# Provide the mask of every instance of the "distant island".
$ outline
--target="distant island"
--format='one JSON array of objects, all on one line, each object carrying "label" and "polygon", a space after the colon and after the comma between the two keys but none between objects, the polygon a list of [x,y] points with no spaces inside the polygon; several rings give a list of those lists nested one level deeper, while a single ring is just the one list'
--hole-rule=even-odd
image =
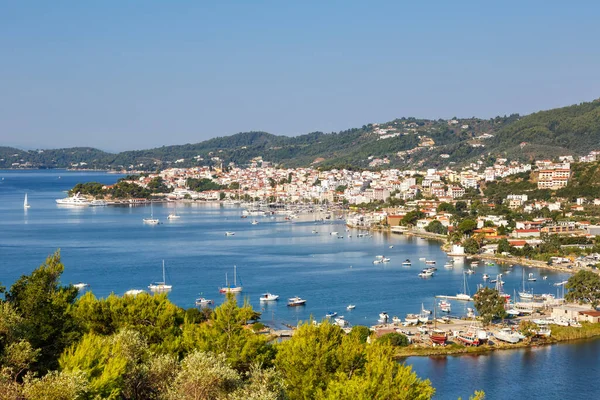
[{"label": "distant island", "polygon": [[10,147],[0,147],[0,168],[63,168],[152,172],[174,167],[217,166],[229,166],[274,165],[282,167],[313,167],[321,169],[343,168],[356,169],[401,168],[443,168],[447,166],[461,166],[476,162],[492,165],[498,157],[512,161],[529,162],[535,159],[564,156],[583,157],[600,143],[600,99],[590,102],[539,112],[525,116],[516,114],[488,119],[472,118],[431,119],[403,118],[383,123],[373,123],[334,133],[314,132],[294,137],[280,136],[264,132],[244,132],[229,136],[215,138],[194,144],[167,146],[145,150],[127,151],[115,154],[87,147],[25,151]]}]

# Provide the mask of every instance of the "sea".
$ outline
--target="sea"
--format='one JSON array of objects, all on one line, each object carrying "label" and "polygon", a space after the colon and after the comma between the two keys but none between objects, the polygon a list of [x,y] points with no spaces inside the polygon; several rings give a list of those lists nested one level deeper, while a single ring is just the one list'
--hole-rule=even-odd
[{"label": "sea", "polygon": [[[244,289],[237,297],[240,303],[247,301],[262,314],[262,322],[279,327],[313,319],[322,320],[328,312],[336,312],[353,325],[375,325],[381,312],[400,317],[435,307],[435,295],[456,295],[466,289],[472,294],[485,282],[481,277],[487,273],[492,279],[501,273],[505,292],[511,294],[523,289],[523,275],[534,274],[535,282],[525,281],[525,290],[562,296],[561,289],[553,284],[568,279],[569,274],[514,265],[480,265],[464,280],[464,271],[470,268],[470,260],[457,259],[452,270],[443,267],[448,258],[436,241],[375,231],[359,238],[359,230],[345,228],[344,221],[334,218],[322,221],[311,214],[288,222],[283,216],[241,218],[242,208],[215,203],[168,203],[145,206],[70,207],[57,205],[55,199],[64,197],[75,184],[85,182],[115,183],[122,175],[100,172],[80,172],[61,170],[0,170],[0,282],[7,287],[43,263],[46,257],[59,249],[65,267],[62,284],[85,282],[97,297],[105,297],[112,293],[120,295],[131,289],[146,290],[151,281],[162,281],[162,265],[164,260],[167,284],[174,286],[168,297],[182,308],[194,307],[196,297],[203,296],[220,304],[224,298],[217,289],[234,281]],[[489,399],[534,397],[540,399],[593,398],[598,395],[597,381],[600,376],[600,340],[477,355],[438,357],[410,357],[403,361],[413,367],[420,377],[430,379],[437,392],[435,399],[467,398],[476,390],[484,390]],[[421,280],[417,275],[425,265],[420,259],[436,260],[438,269],[433,277]],[[452,315],[465,315],[470,304],[453,300]],[[258,297],[265,292],[279,294],[280,301],[261,305]],[[286,307],[286,300],[295,295],[307,300],[304,307]],[[149,227],[141,221],[152,214],[162,222]],[[388,263],[372,264],[378,255],[391,259]],[[182,218],[168,221],[168,214],[175,212]],[[31,208],[23,209],[25,193]],[[409,268],[401,265],[407,258],[413,263]],[[345,309],[350,304],[357,306],[352,310]]]}]

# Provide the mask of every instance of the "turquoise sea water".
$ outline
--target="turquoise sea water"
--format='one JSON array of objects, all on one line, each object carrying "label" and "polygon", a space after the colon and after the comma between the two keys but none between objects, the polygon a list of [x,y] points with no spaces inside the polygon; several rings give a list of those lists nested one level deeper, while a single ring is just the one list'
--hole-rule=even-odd
[{"label": "turquoise sea water", "polygon": [[[154,215],[164,223],[157,226],[143,225],[142,219],[150,215],[150,207],[97,207],[73,208],[56,206],[54,199],[67,196],[64,192],[79,182],[94,181],[113,183],[121,176],[95,172],[39,171],[0,171],[0,282],[9,287],[20,275],[30,273],[48,255],[60,247],[65,269],[63,283],[86,282],[98,297],[106,296],[112,292],[121,294],[130,289],[146,289],[149,283],[161,279],[161,263],[165,260],[168,283],[173,285],[170,299],[182,307],[192,307],[199,293],[220,303],[224,297],[217,291],[225,282],[225,273],[232,281],[235,264],[244,289],[238,300],[248,299],[255,309],[263,311],[263,321],[293,324],[311,317],[321,320],[328,311],[336,311],[353,324],[375,325],[381,310],[402,317],[421,308],[421,304],[431,309],[435,294],[454,295],[462,289],[464,264],[458,262],[452,271],[442,268],[447,258],[436,242],[376,232],[372,237],[357,238],[355,231],[346,232],[342,221],[315,224],[312,215],[290,223],[282,218],[259,217],[259,225],[251,225],[252,217],[241,219],[241,209],[214,204],[180,204],[176,210],[182,219],[170,222],[166,216],[175,210],[174,204],[154,205]],[[438,389],[438,398],[453,398],[466,395],[476,389],[493,390],[502,398],[506,387],[497,382],[500,376],[510,385],[527,372],[527,376],[539,374],[537,367],[545,364],[555,372],[581,352],[586,356],[592,350],[600,362],[598,341],[579,345],[567,345],[533,350],[499,353],[478,357],[412,358],[408,360],[422,376],[430,378]],[[510,293],[521,288],[521,268],[502,266],[479,266],[476,274],[467,277],[471,294],[482,281],[482,273],[494,275],[504,271],[505,290]],[[527,268],[526,273],[533,272],[539,279],[531,285],[536,293],[557,293],[553,283],[567,279],[569,275]],[[419,257],[437,260],[438,271],[433,278],[425,280],[416,277],[423,265]],[[281,295],[280,302],[264,305],[259,304],[258,296],[267,291]],[[308,300],[305,307],[286,308],[286,298],[298,295]],[[453,314],[465,314],[465,303],[453,302]],[[376,254],[392,258],[389,264],[373,264]],[[537,398],[566,398],[557,394],[548,388],[547,395]],[[28,193],[31,209],[23,210],[24,193]],[[414,265],[409,268],[400,265],[408,257]],[[590,377],[590,369],[581,368],[580,375]],[[349,312],[344,308],[349,304],[355,304],[357,308]],[[236,231],[235,236],[225,237],[225,231]],[[512,397],[521,398],[520,392],[511,391]],[[343,239],[330,235],[334,231],[339,232]],[[490,376],[488,381],[481,373],[487,370]],[[538,360],[524,370],[530,359]]]}]

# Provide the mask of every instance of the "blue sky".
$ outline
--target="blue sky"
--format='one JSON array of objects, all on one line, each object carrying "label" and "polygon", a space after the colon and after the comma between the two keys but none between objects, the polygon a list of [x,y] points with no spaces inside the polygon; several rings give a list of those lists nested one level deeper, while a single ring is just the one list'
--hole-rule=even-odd
[{"label": "blue sky", "polygon": [[568,6],[565,1],[440,2],[363,1],[91,1],[4,1],[0,3],[0,145],[15,145],[28,148],[91,146],[113,151],[198,142],[208,138],[259,129],[276,134],[295,135],[318,130],[328,132],[409,116],[432,118],[467,117],[489,117],[517,112],[521,114],[600,98],[600,53],[598,49],[600,2],[580,1]]}]

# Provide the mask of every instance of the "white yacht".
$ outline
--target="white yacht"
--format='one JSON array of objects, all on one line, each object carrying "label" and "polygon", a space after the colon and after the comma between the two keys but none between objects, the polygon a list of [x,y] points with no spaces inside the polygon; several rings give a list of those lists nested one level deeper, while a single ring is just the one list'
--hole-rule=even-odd
[{"label": "white yacht", "polygon": [[90,286],[89,285],[89,284],[80,282],[80,283],[73,284],[74,287],[81,291]]},{"label": "white yacht", "polygon": [[235,234],[235,232],[228,231],[224,233],[226,234],[224,235],[229,236],[234,236]]},{"label": "white yacht", "polygon": [[125,292],[125,295],[135,296],[142,293],[145,293],[145,291],[140,289],[132,289]]},{"label": "white yacht", "polygon": [[158,218],[154,218],[153,215],[153,207],[152,203],[150,203],[151,207],[151,213],[150,218],[143,218],[143,222],[144,224],[153,225],[158,225],[160,221],[159,220]]},{"label": "white yacht", "polygon": [[174,213],[170,213],[167,218],[169,220],[176,220],[181,218],[180,214],[179,216],[175,211]]},{"label": "white yacht", "polygon": [[195,300],[195,305],[197,306],[204,307],[210,305],[214,303],[213,300],[204,298],[202,297],[200,297]]},{"label": "white yacht", "polygon": [[272,294],[268,292],[263,294],[260,297],[260,301],[263,302],[274,301],[278,300],[279,296],[279,295]]},{"label": "white yacht", "polygon": [[510,343],[517,343],[521,340],[521,336],[514,332],[509,328],[503,328],[494,334],[495,337],[500,340]]},{"label": "white yacht", "polygon": [[68,197],[61,199],[57,199],[55,200],[58,205],[79,206],[88,206],[92,203],[84,197],[78,192],[73,196]]},{"label": "white yacht", "polygon": [[234,265],[234,281],[233,285],[229,285],[228,276],[226,272],[226,285],[223,287],[219,288],[219,292],[222,293],[238,293],[242,291],[244,287],[237,285],[237,267],[238,266]]},{"label": "white yacht", "polygon": [[151,283],[148,287],[151,291],[160,293],[169,291],[172,289],[172,285],[168,285],[166,284],[165,273],[165,266],[164,261],[163,259],[162,270],[163,274],[163,278],[162,282],[157,282]]}]

